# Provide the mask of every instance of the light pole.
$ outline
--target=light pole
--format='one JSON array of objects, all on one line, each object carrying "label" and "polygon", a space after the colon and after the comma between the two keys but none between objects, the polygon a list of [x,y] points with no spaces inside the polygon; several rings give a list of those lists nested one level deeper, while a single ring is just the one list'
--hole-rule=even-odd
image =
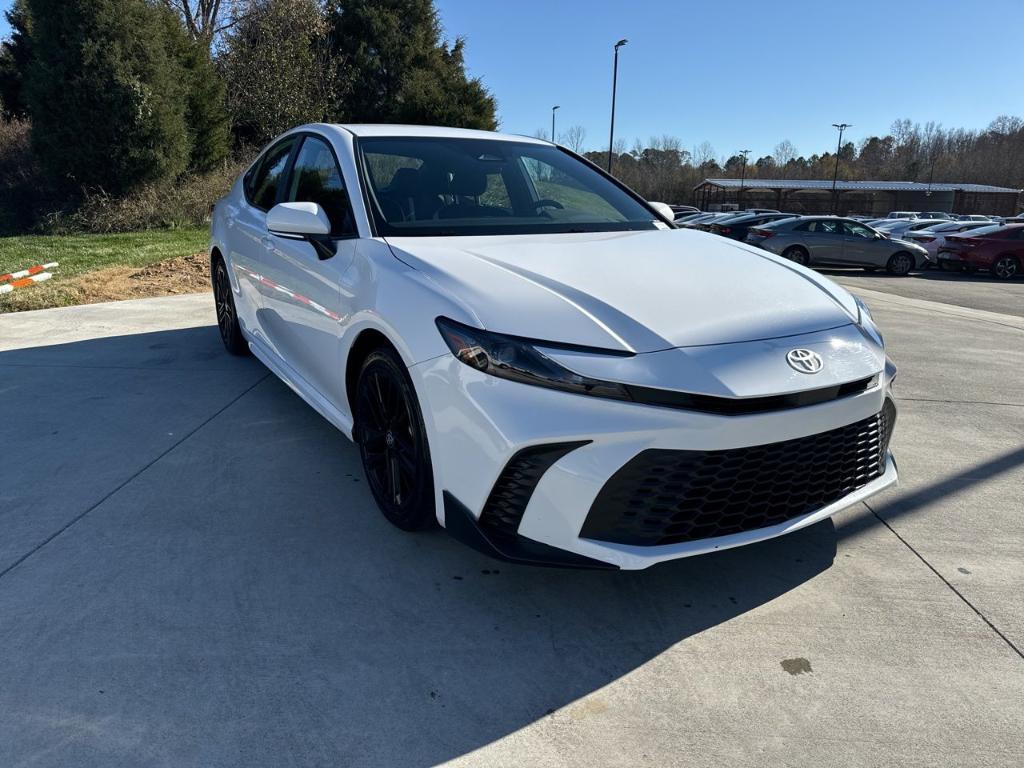
[{"label": "light pole", "polygon": [[839,162],[839,157],[842,145],[842,140],[843,132],[848,128],[853,126],[850,124],[843,123],[839,124],[832,124],[834,128],[838,129],[839,133],[832,186],[832,213],[837,214],[837,203],[836,190]]},{"label": "light pole", "polygon": [[627,44],[628,39],[620,39],[614,46],[613,83],[609,146],[607,168],[608,173],[611,174],[613,162],[613,152],[614,132],[615,112],[617,81],[617,69],[619,48]]},{"label": "light pole", "polygon": [[552,107],[552,118],[551,139],[552,143],[556,143],[555,122],[555,112],[561,107],[558,105]]},{"label": "light pole", "polygon": [[740,151],[738,154],[742,155],[741,176],[741,184],[738,197],[738,207],[742,207],[743,196],[745,180],[745,171],[747,164],[747,157],[751,150],[747,149]]}]

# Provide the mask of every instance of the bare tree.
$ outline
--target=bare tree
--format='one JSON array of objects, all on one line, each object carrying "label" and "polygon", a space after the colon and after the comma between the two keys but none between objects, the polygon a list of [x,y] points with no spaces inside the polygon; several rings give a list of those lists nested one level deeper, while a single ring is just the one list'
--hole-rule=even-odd
[{"label": "bare tree", "polygon": [[577,124],[570,127],[560,138],[560,142],[579,155],[583,152],[586,135],[586,130],[580,125]]},{"label": "bare tree", "polygon": [[216,35],[234,24],[237,16],[246,0],[157,0],[157,2],[175,12],[181,19],[189,35],[196,40],[204,40],[210,45]]},{"label": "bare tree", "polygon": [[774,148],[772,155],[776,167],[781,168],[797,157],[797,151],[794,145],[788,140],[783,140],[777,144]]},{"label": "bare tree", "polygon": [[701,168],[710,164],[716,157],[716,153],[714,148],[709,141],[703,141],[700,145],[696,146],[691,154],[695,165]]}]

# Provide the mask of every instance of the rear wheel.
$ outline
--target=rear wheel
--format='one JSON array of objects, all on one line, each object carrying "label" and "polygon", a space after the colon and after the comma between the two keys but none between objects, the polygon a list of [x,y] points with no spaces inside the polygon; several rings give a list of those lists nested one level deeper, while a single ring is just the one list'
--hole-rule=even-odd
[{"label": "rear wheel", "polygon": [[914,266],[914,260],[912,256],[904,251],[891,255],[887,263],[886,268],[890,274],[898,276],[904,276],[909,273]]},{"label": "rear wheel", "polygon": [[798,246],[792,246],[784,251],[782,255],[789,260],[802,266],[808,266],[809,262],[809,255],[805,248]]},{"label": "rear wheel", "polygon": [[233,297],[233,292],[224,261],[219,255],[215,255],[211,268],[211,274],[219,332],[223,343],[228,352],[233,355],[249,355],[249,348],[242,334]]},{"label": "rear wheel", "polygon": [[996,259],[991,268],[992,274],[997,278],[1003,280],[1007,280],[1019,275],[1021,270],[1019,261],[1016,257],[1009,255],[1003,255]]},{"label": "rear wheel", "polygon": [[394,351],[385,346],[370,353],[364,361],[357,381],[354,412],[357,437],[364,469],[371,492],[384,516],[394,525],[404,530],[417,530],[429,527],[436,523],[432,468],[423,420],[416,396],[404,366]]}]

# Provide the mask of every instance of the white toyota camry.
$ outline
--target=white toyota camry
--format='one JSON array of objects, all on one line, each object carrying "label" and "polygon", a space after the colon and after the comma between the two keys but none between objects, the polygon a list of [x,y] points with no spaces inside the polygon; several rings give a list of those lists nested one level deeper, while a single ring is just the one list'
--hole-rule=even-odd
[{"label": "white toyota camry", "polygon": [[486,132],[413,126],[316,124],[299,127],[273,141],[214,209],[210,266],[221,335],[230,353],[253,353],[324,417],[358,444],[370,490],[385,517],[404,530],[440,523],[458,539],[497,557],[519,562],[632,569],[777,536],[812,524],[897,482],[889,445],[896,414],[890,389],[895,372],[867,308],[833,281],[767,252],[701,232],[675,230],[668,207],[645,201],[586,160],[545,141]]}]

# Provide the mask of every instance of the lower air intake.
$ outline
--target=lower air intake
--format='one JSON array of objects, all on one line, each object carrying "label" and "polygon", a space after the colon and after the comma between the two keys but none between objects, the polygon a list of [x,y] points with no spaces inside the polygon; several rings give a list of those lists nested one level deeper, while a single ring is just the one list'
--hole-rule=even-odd
[{"label": "lower air intake", "polygon": [[535,488],[543,475],[555,462],[571,451],[590,441],[546,444],[526,448],[516,453],[506,464],[491,491],[479,520],[479,525],[493,535],[514,537]]},{"label": "lower air intake", "polygon": [[648,546],[687,542],[739,533],[779,524],[827,506],[864,486],[884,473],[885,459],[896,416],[895,405],[887,398],[881,412],[867,419],[823,433],[772,444],[718,451],[644,450],[614,474],[598,494],[582,527],[580,537],[622,544]]}]

